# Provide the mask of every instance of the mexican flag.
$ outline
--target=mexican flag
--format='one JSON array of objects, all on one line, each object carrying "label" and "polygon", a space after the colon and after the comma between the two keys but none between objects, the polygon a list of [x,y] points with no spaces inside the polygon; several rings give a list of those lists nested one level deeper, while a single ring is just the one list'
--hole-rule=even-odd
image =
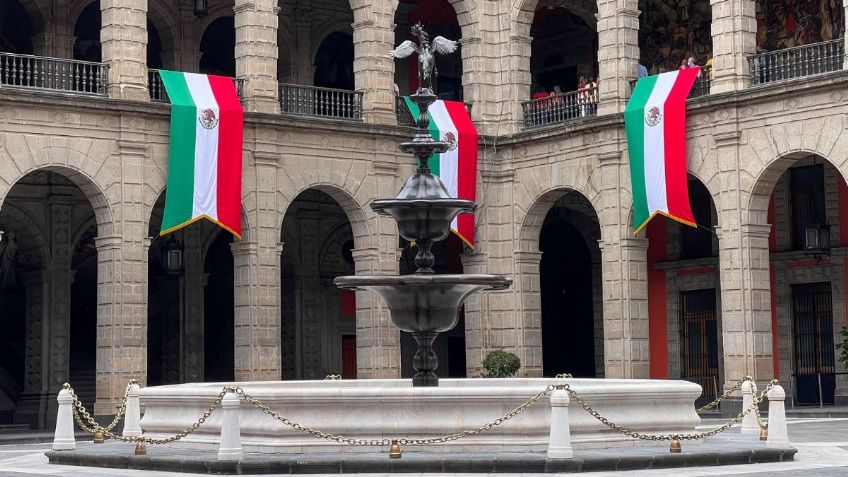
[{"label": "mexican flag", "polygon": [[642,78],[638,82],[625,109],[624,115],[630,165],[634,207],[634,235],[640,231],[654,215],[660,214],[687,225],[696,226],[689,202],[687,178],[686,144],[685,140],[686,126],[686,99],[700,71],[699,67],[693,67]]},{"label": "mexican flag", "polygon": [[160,235],[170,233],[203,218],[210,220],[240,238],[241,234],[241,198],[243,119],[243,110],[232,78],[161,70],[160,74],[171,104],[170,152],[164,215]]},{"label": "mexican flag", "polygon": [[[476,188],[478,145],[478,134],[463,102],[438,100],[428,108],[429,130],[434,140],[447,142],[450,146],[448,152],[434,154],[429,161],[429,165],[434,174],[440,177],[452,197],[476,201]],[[473,212],[456,216],[451,225],[452,231],[470,247],[474,248],[474,233],[475,225]],[[417,105],[408,97],[403,97],[413,117],[417,118],[420,111]]]}]

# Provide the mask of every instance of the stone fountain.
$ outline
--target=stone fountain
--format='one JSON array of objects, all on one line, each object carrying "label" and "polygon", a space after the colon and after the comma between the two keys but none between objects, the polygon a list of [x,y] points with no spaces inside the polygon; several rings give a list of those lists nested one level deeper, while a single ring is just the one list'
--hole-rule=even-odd
[{"label": "stone fountain", "polygon": [[414,274],[405,276],[344,276],[335,279],[335,284],[341,288],[371,290],[382,296],[390,311],[392,320],[398,328],[413,335],[418,346],[412,362],[416,372],[412,380],[413,386],[438,386],[438,378],[434,372],[439,364],[432,346],[438,334],[453,329],[457,323],[459,310],[470,295],[485,289],[504,289],[510,287],[511,279],[498,275],[472,274],[456,274],[434,275],[433,267],[436,259],[431,251],[432,244],[448,237],[452,220],[460,213],[472,212],[476,206],[474,202],[451,197],[439,177],[432,174],[427,162],[434,153],[446,152],[448,143],[433,140],[428,130],[428,108],[437,98],[429,88],[420,88],[410,99],[418,105],[420,113],[417,119],[418,131],[413,140],[399,145],[402,151],[413,154],[417,161],[416,171],[406,182],[395,198],[374,200],[370,207],[379,214],[392,216],[397,222],[400,236],[416,245],[415,264],[417,268]]},{"label": "stone fountain", "polygon": [[[431,42],[418,24],[413,30],[421,45],[406,41],[393,52],[394,57],[419,51],[419,76],[422,86],[411,98],[420,108],[414,139],[399,146],[416,157],[417,167],[395,198],[375,200],[370,206],[378,213],[394,217],[401,237],[417,244],[416,273],[403,276],[348,276],[336,278],[337,287],[374,291],[384,298],[396,326],[414,336],[418,345],[413,364],[417,372],[412,381],[401,379],[376,379],[218,383],[191,383],[143,388],[140,394],[145,413],[140,423],[145,435],[153,438],[170,436],[190,426],[225,386],[234,384],[291,420],[326,433],[382,441],[388,438],[427,439],[463,431],[505,415],[552,383],[551,378],[467,379],[438,379],[435,373],[438,363],[431,346],[438,335],[455,327],[460,309],[468,297],[480,290],[509,288],[511,280],[503,276],[478,274],[434,274],[432,244],[449,236],[452,218],[475,210],[474,202],[451,197],[440,179],[431,172],[427,162],[433,153],[446,151],[447,143],[433,140],[428,131],[428,107],[437,99],[429,85],[433,76],[433,53],[447,54],[457,49],[455,43],[438,36]],[[570,386],[614,421],[635,431],[689,433],[701,422],[693,405],[702,392],[699,385],[684,381],[619,379],[569,379]],[[407,445],[404,450],[437,453],[485,452],[491,455],[512,452],[544,452],[550,437],[550,406],[546,398],[520,415],[488,431],[430,446]],[[283,425],[243,401],[239,413],[241,438],[245,451],[268,451],[294,454],[368,452],[372,448],[319,439]],[[579,410],[570,415],[572,443],[576,448],[597,448],[639,445],[634,441],[609,429]],[[173,445],[195,449],[214,449],[220,442],[221,416],[214,413],[201,429]]]}]

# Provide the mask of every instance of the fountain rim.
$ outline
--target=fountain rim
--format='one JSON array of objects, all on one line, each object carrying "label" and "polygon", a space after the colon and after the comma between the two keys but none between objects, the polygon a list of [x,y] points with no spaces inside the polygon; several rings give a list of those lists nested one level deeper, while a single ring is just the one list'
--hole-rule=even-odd
[{"label": "fountain rim", "polygon": [[482,286],[489,289],[499,290],[508,289],[512,284],[512,279],[501,275],[481,274],[412,274],[408,275],[359,275],[341,276],[334,279],[334,283],[337,287],[352,289],[367,287],[404,286],[416,287],[425,286],[433,287],[462,285],[477,286]]}]

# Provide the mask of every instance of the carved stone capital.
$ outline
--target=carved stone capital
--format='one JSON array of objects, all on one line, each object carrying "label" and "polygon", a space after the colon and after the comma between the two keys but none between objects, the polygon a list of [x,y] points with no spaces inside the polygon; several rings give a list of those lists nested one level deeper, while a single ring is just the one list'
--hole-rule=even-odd
[{"label": "carved stone capital", "polygon": [[733,131],[718,133],[713,135],[714,140],[717,147],[722,147],[735,146],[739,145],[742,133],[743,132],[736,130],[738,131]]}]

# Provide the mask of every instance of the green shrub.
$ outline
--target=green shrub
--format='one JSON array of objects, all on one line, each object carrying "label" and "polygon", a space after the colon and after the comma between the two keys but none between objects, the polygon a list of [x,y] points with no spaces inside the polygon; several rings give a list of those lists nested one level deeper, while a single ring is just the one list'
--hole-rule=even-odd
[{"label": "green shrub", "polygon": [[842,342],[836,345],[836,349],[840,351],[838,360],[845,365],[848,365],[848,328],[843,327],[840,333],[843,338]]},{"label": "green shrub", "polygon": [[502,350],[493,350],[488,353],[482,363],[486,377],[503,378],[514,376],[518,371],[521,365],[520,359],[516,354]]}]

